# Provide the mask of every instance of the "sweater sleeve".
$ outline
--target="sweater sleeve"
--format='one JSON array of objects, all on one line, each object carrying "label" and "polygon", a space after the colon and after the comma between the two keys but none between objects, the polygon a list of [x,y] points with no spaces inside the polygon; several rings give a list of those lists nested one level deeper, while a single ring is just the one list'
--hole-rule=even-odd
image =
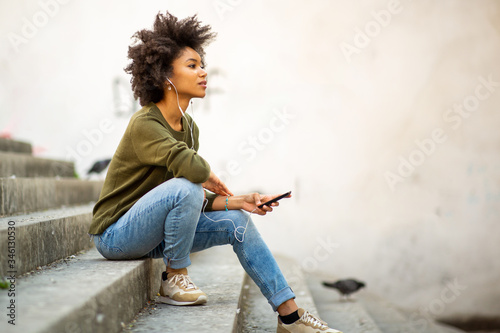
[{"label": "sweater sleeve", "polygon": [[137,117],[131,125],[131,129],[129,133],[134,151],[140,162],[146,165],[163,166],[173,173],[174,177],[183,177],[194,183],[202,183],[209,179],[210,173],[210,166],[197,152],[189,148],[185,142],[176,140],[168,130],[159,122],[153,119],[142,117]]},{"label": "sweater sleeve", "polygon": [[206,195],[207,203],[205,207],[205,211],[213,211],[213,203],[215,199],[218,195],[214,193],[210,192],[206,190],[205,191]]}]

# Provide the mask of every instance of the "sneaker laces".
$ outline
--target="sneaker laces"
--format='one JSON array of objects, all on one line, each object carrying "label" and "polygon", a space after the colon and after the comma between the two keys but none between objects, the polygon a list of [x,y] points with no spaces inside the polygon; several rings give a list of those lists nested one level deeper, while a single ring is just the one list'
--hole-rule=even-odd
[{"label": "sneaker laces", "polygon": [[190,289],[194,289],[194,290],[198,289],[194,283],[192,281],[188,275],[181,274],[177,274],[172,277],[172,279],[174,284],[180,283],[178,284],[180,284],[182,288],[189,290]]},{"label": "sneaker laces", "polygon": [[326,322],[322,321],[311,314],[310,312],[306,311],[305,312],[301,319],[304,323],[312,325],[315,328],[323,329],[327,329],[329,328]]}]

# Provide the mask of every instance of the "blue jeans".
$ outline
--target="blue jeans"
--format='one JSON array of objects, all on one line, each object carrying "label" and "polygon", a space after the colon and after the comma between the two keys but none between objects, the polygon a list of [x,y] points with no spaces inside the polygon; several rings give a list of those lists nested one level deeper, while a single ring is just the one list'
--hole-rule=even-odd
[{"label": "blue jeans", "polygon": [[[231,244],[243,268],[258,286],[274,310],[285,301],[296,297],[288,285],[270,251],[247,214],[240,210],[201,212],[204,201],[204,194],[201,184],[195,184],[183,178],[172,178],[148,192],[132,206],[130,210],[101,234],[94,237],[94,242],[98,251],[107,259],[137,259],[145,257],[156,258],[163,258],[165,264],[175,269],[187,267],[191,264],[189,254],[218,245]],[[235,225],[239,231],[246,226],[243,242],[237,241],[242,239],[242,234],[238,232],[238,240],[235,236]],[[206,217],[213,220],[230,219],[234,224],[230,221],[213,222]]]}]

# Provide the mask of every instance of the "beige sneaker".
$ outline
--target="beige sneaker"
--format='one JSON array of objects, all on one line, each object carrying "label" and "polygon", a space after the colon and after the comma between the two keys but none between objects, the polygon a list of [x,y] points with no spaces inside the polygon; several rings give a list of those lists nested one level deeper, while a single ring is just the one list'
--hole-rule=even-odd
[{"label": "beige sneaker", "polygon": [[307,311],[299,307],[298,312],[300,319],[293,323],[288,325],[283,323],[278,316],[278,322],[277,333],[338,333],[342,333],[342,332],[328,327],[327,323],[324,322],[317,318]]},{"label": "beige sneaker", "polygon": [[169,276],[167,280],[162,280],[159,294],[158,301],[168,304],[175,305],[197,305],[207,303],[207,295],[198,288],[191,280],[187,273],[187,269],[185,269],[176,274]]}]

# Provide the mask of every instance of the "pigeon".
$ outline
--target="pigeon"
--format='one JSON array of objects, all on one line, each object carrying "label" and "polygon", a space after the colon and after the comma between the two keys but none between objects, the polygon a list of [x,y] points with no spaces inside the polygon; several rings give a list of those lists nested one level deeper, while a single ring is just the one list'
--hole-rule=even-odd
[{"label": "pigeon", "polygon": [[336,289],[340,292],[342,298],[346,299],[347,300],[351,294],[366,286],[365,282],[358,281],[354,279],[345,279],[343,280],[339,280],[335,282],[323,282],[324,286]]},{"label": "pigeon", "polygon": [[89,175],[93,173],[99,174],[108,167],[108,166],[111,161],[111,159],[106,159],[104,160],[103,160],[95,162],[91,169],[87,172],[87,175]]}]

